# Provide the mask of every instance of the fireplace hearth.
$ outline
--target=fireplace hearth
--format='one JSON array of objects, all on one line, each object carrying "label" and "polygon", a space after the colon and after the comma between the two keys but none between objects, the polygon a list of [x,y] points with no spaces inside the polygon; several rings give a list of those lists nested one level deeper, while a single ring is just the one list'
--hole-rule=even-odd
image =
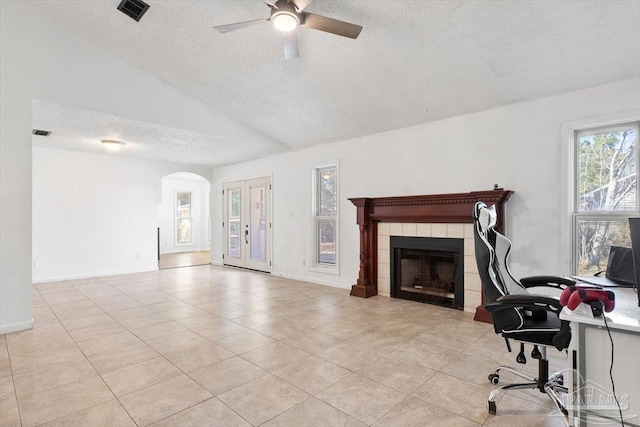
[{"label": "fireplace hearth", "polygon": [[464,239],[447,238],[412,237],[390,236],[391,263],[390,261],[391,297],[411,300],[459,309],[464,309],[464,271],[463,267],[464,253]]}]

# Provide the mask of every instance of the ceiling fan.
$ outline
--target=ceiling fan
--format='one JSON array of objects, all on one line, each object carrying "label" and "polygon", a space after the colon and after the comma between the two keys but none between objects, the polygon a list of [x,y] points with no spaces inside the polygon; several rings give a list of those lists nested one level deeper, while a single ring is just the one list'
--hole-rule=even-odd
[{"label": "ceiling fan", "polygon": [[256,24],[271,21],[276,29],[282,32],[284,52],[285,59],[300,57],[296,35],[294,30],[299,26],[309,28],[326,32],[349,38],[356,39],[362,30],[362,26],[303,11],[313,0],[278,0],[274,2],[267,0],[262,0],[271,10],[270,17],[266,19],[260,19],[224,25],[214,26],[213,28],[222,34]]}]

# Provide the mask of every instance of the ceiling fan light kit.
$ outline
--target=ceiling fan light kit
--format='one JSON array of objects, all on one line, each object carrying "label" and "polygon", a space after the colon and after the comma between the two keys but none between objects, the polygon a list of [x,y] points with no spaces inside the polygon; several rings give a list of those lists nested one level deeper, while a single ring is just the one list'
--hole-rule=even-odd
[{"label": "ceiling fan light kit", "polygon": [[256,24],[271,21],[276,29],[282,32],[284,52],[285,59],[299,57],[298,45],[294,30],[299,27],[309,28],[349,38],[356,39],[362,30],[362,26],[303,11],[311,2],[311,0],[278,0],[274,3],[267,0],[262,0],[271,10],[270,18],[264,19],[260,19],[216,26],[212,27],[220,33],[225,33]]},{"label": "ceiling fan light kit", "polygon": [[278,11],[272,14],[271,19],[275,28],[280,31],[285,32],[289,32],[295,30],[298,26],[300,22],[298,16],[289,12],[285,11]]}]

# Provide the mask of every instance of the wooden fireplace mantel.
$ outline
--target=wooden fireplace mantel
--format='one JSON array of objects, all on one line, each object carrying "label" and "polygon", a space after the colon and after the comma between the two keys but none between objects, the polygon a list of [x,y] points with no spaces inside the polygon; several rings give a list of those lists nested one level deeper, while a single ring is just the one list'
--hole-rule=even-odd
[{"label": "wooden fireplace mantel", "polygon": [[[360,237],[359,273],[356,284],[352,286],[351,295],[368,298],[377,294],[377,279],[378,275],[377,254],[377,226],[378,222],[411,223],[473,223],[473,208],[476,202],[482,201],[490,205],[495,203],[498,216],[496,228],[499,232],[504,232],[504,205],[514,191],[500,189],[462,193],[372,198],[361,197],[348,199],[357,207],[357,216],[356,221],[359,227]],[[476,320],[490,321],[490,317],[483,307],[479,306],[476,310]]]}]

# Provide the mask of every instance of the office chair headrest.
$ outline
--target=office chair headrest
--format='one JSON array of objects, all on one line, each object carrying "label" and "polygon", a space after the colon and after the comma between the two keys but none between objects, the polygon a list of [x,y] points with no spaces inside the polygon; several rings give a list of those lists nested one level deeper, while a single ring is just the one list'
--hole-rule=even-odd
[{"label": "office chair headrest", "polygon": [[495,227],[497,220],[497,216],[495,208],[495,204],[489,207],[483,202],[477,202],[475,206],[475,214],[477,221],[479,229],[478,231],[482,233],[486,233],[489,229]]}]

